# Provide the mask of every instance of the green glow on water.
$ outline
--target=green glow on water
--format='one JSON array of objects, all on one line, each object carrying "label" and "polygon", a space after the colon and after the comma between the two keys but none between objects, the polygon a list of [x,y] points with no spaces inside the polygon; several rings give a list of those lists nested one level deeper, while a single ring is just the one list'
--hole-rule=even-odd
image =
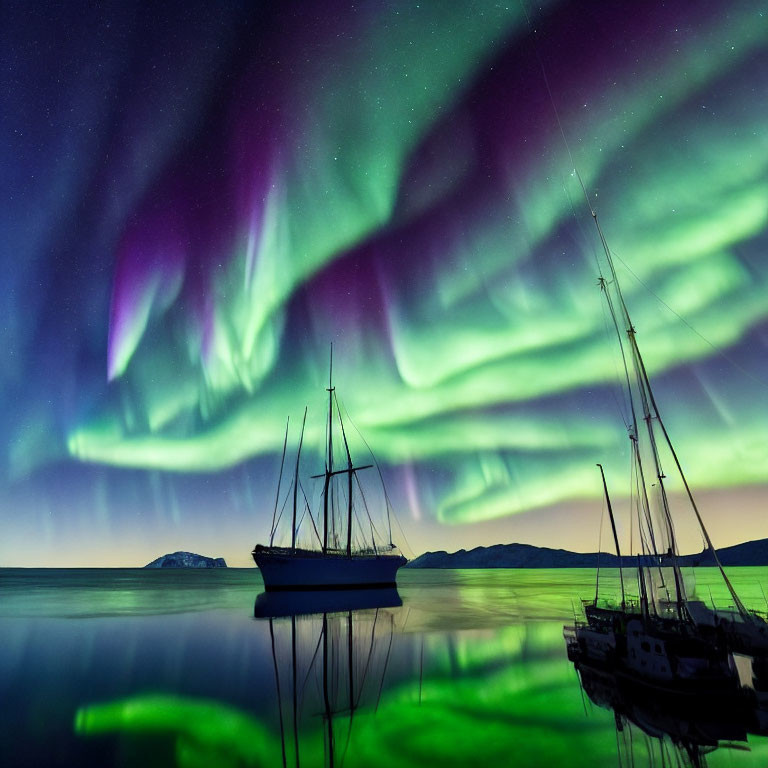
[{"label": "green glow on water", "polygon": [[255,766],[270,766],[278,764],[279,747],[264,725],[245,714],[215,701],[190,700],[181,697],[156,695],[131,698],[79,710],[75,719],[75,729],[78,734],[93,736],[111,732],[126,734],[169,733],[176,739],[177,764],[183,768],[204,765],[219,767],[242,765]]},{"label": "green glow on water", "polygon": [[[665,750],[668,757],[679,750],[667,741],[664,747],[631,725],[617,738],[613,712],[585,703],[573,667],[564,656],[563,625],[572,621],[578,598],[592,595],[594,572],[586,569],[501,571],[408,573],[404,581],[405,607],[389,610],[396,626],[395,645],[411,642],[412,660],[423,659],[423,670],[416,664],[405,677],[394,669],[380,696],[363,699],[351,718],[344,709],[333,716],[337,764],[356,766],[462,766],[507,764],[512,757],[518,765],[615,766],[632,754],[637,766],[657,764]],[[81,737],[130,739],[151,734],[164,735],[173,743],[178,767],[212,766],[265,766],[281,764],[282,747],[276,717],[266,718],[224,702],[176,695],[135,694],[122,700],[82,705],[75,718],[75,730]],[[327,765],[326,721],[312,708],[300,714],[299,737],[301,765]],[[749,736],[749,752],[720,749],[707,755],[708,764],[749,768],[762,765],[768,753],[768,738]],[[746,605],[763,610],[765,569],[728,569]],[[728,603],[728,592],[715,568],[695,570],[697,595],[723,606]],[[311,655],[317,646],[319,617],[297,619],[299,645]],[[290,671],[282,666],[287,763],[293,764],[293,739],[290,722]],[[609,599],[618,595],[618,572],[610,569],[602,572],[601,596]],[[275,623],[279,659],[287,651],[290,661],[290,622]],[[332,618],[341,630],[330,652],[335,659],[346,644],[346,613]],[[369,637],[374,626],[373,611],[357,613],[359,639]],[[332,677],[331,688],[345,701],[344,678]],[[258,698],[274,696],[272,687],[252,693]],[[249,623],[248,635],[260,627],[266,633],[265,623]],[[235,608],[236,589],[225,604]],[[379,647],[379,656],[388,653],[386,641]]]}]

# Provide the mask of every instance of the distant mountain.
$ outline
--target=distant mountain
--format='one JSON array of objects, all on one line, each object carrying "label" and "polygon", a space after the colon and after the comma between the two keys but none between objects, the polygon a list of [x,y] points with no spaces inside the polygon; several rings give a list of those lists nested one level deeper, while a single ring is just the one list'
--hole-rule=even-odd
[{"label": "distant mountain", "polygon": [[161,568],[224,568],[228,566],[223,558],[212,558],[188,552],[180,551],[164,555],[143,567],[152,569]]},{"label": "distant mountain", "polygon": [[[612,553],[578,553],[560,549],[553,549],[524,544],[513,543],[495,545],[488,547],[478,547],[468,551],[462,549],[454,553],[443,551],[425,553],[406,564],[406,568],[447,568],[458,569],[481,568],[596,568],[599,560],[601,567],[618,567],[618,558]],[[768,538],[719,549],[718,554],[723,566],[768,566]],[[680,560],[682,566],[714,566],[714,558],[706,550],[699,553],[682,556]],[[634,565],[636,558],[622,557],[624,566]]]},{"label": "distant mountain", "polygon": [[[768,539],[761,539],[716,550],[722,566],[763,566],[768,565]],[[682,560],[684,565],[699,565],[703,566],[714,565],[714,559],[708,551],[704,550],[700,553],[684,556]]]}]

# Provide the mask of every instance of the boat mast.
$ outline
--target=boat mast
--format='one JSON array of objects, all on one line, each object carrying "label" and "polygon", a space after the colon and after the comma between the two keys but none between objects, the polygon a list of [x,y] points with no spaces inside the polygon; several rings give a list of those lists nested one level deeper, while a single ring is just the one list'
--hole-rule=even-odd
[{"label": "boat mast", "polygon": [[[639,503],[644,516],[650,542],[652,553],[658,560],[658,554],[647,489],[645,482],[638,442],[639,433],[635,397],[632,386],[623,337],[612,296],[608,288],[608,283],[603,275],[601,269],[598,284],[606,301],[617,338],[624,372],[624,377],[631,417],[631,422],[628,426],[629,437],[632,444],[633,459],[639,475],[638,490]],[[590,207],[591,212],[607,257],[612,268],[612,261],[595,213]],[[641,602],[644,595],[647,595],[644,581],[640,585]],[[642,520],[638,510],[638,521],[639,531],[642,538]],[[638,564],[638,579],[643,580],[642,566]],[[628,316],[621,294],[619,298],[624,313]],[[611,270],[615,281],[615,273]],[[659,565],[659,572],[661,576],[661,569]]]},{"label": "boat mast", "polygon": [[[611,283],[615,292],[622,318],[625,332],[629,342],[633,369],[647,430],[661,497],[662,510],[669,537],[669,553],[672,558],[672,565],[675,583],[677,608],[680,619],[683,620],[684,605],[686,598],[678,561],[678,553],[667,495],[663,480],[665,476],[662,470],[652,422],[653,417],[649,405],[654,400],[636,339],[636,333],[626,305],[609,248],[597,218],[597,214],[586,197],[593,218],[610,272]],[[621,336],[619,332],[619,338],[627,376],[628,393],[632,410],[633,423],[632,427],[635,437],[639,438],[632,388],[629,378]],[[619,330],[614,307],[604,279],[601,274],[599,282],[607,297],[617,334]],[[646,484],[642,483],[643,494],[647,495]]]},{"label": "boat mast", "polygon": [[[329,409],[327,454],[325,471],[323,475],[312,475],[313,479],[321,477],[325,477],[323,494],[324,500],[323,543],[322,551],[326,554],[328,547],[329,515],[329,496],[332,488],[331,481],[333,476],[341,474],[348,474],[349,479],[348,486],[348,515],[346,553],[351,558],[352,494],[352,488],[353,476],[360,470],[369,468],[374,465],[364,465],[355,467],[352,462],[340,409],[336,403],[348,462],[347,468],[333,471],[332,444],[333,405],[335,397],[335,388],[332,384],[332,346],[331,349],[331,374],[329,378]],[[336,541],[334,529],[334,543]]]},{"label": "boat mast", "polygon": [[608,511],[612,529],[616,551],[619,562],[619,573],[620,577],[622,600],[621,605],[623,611],[626,603],[625,596],[625,592],[622,568],[622,562],[620,549],[616,526],[606,481],[602,465],[599,462],[597,465],[600,470]]},{"label": "boat mast", "polygon": [[296,546],[297,524],[297,501],[299,485],[299,466],[305,426],[307,413],[307,408],[305,405],[305,409],[297,454],[295,467],[293,491],[292,533],[291,548],[292,552],[295,552]]},{"label": "boat mast", "polygon": [[[671,557],[675,587],[677,612],[680,620],[684,620],[684,605],[687,599],[678,560],[679,554],[669,504],[668,497],[664,483],[665,475],[662,469],[655,435],[652,422],[654,417],[651,411],[649,393],[650,382],[642,373],[644,366],[635,335],[635,330],[631,323],[622,298],[627,324],[627,334],[630,342],[644,416],[659,489],[663,518],[667,528],[669,550],[666,554]],[[620,288],[616,277],[614,277],[616,291],[621,295]],[[611,272],[615,275],[612,262],[611,263]]]},{"label": "boat mast", "polygon": [[665,476],[661,469],[655,437],[651,420],[655,419],[659,426],[685,488],[686,493],[709,550],[713,557],[738,610],[746,618],[751,619],[751,615],[744,606],[723,568],[700,513],[665,425],[658,409],[647,372],[637,343],[636,336],[620,286],[608,245],[597,219],[597,214],[589,205],[610,270],[613,284],[618,297],[625,323],[625,329],[630,342],[634,366],[645,412],[644,416],[649,435],[660,488],[664,515],[668,526],[676,589],[678,598],[678,609],[682,620],[682,607],[679,600],[685,601],[684,588],[677,558],[678,554],[666,490],[663,481]]},{"label": "boat mast", "polygon": [[351,558],[352,554],[351,546],[352,542],[352,496],[354,467],[352,461],[348,443],[345,432],[343,421],[341,415],[341,411],[337,404],[337,410],[342,433],[343,440],[348,461],[347,473],[348,477],[348,504],[347,527],[347,536],[346,551],[347,557]]},{"label": "boat mast", "polygon": [[323,531],[323,553],[326,553],[328,548],[328,532],[329,528],[328,521],[329,501],[330,481],[333,471],[332,435],[333,421],[333,396],[334,388],[332,384],[332,343],[330,349],[329,384],[327,390],[329,394],[328,438],[325,476],[324,487],[324,508]]},{"label": "boat mast", "polygon": [[[653,554],[657,554],[654,532],[646,490],[642,463],[639,451],[638,441],[636,435],[630,435],[632,445],[633,459],[635,463],[636,475],[635,481],[638,493],[638,502],[644,515],[650,541],[650,548]],[[647,618],[649,611],[648,589],[645,579],[641,556],[638,554],[638,580],[642,615]],[[643,556],[651,553],[646,538],[643,534],[641,513],[638,508],[638,533]],[[650,604],[656,614],[657,608],[652,592]],[[656,557],[657,565],[661,577],[661,567]]]}]

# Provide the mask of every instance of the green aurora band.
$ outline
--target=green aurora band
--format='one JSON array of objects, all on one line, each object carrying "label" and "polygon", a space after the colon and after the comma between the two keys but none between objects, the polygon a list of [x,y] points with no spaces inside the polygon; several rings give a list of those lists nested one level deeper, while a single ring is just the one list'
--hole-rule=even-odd
[{"label": "green aurora band", "polygon": [[[574,168],[578,169],[616,258],[649,372],[659,384],[660,402],[692,484],[705,489],[767,483],[768,411],[762,407],[765,365],[742,349],[733,354],[747,372],[720,360],[768,320],[765,238],[768,221],[768,103],[763,94],[768,28],[762,10],[747,2],[655,40],[646,59],[621,58],[591,69],[576,61],[579,79],[564,77],[565,65],[547,58],[548,24],[562,6],[548,3],[528,25],[522,5],[488,6],[469,20],[463,2],[396,13],[384,8],[351,24],[351,33],[331,46],[315,39],[284,81],[285,124],[277,149],[256,169],[237,170],[237,152],[221,155],[232,167],[230,195],[245,212],[209,255],[205,318],[192,311],[183,287],[193,268],[186,252],[149,261],[128,285],[113,284],[108,388],[71,424],[61,449],[49,446],[47,417],[32,417],[11,441],[8,476],[16,481],[64,455],[77,462],[168,473],[218,473],[257,457],[279,457],[286,415],[294,422],[309,402],[308,462],[319,462],[328,341],[335,340],[334,375],[344,407],[383,463],[414,470],[421,502],[443,523],[473,523],[599,495],[592,464],[604,460],[610,473],[626,476],[627,441],[613,403],[619,363],[596,284],[598,243]],[[459,205],[487,164],[470,109],[474,95],[515,54],[536,107],[513,81],[495,122],[484,126],[501,148],[494,161],[500,182],[476,204]],[[222,134],[235,138],[248,112],[234,104]],[[367,273],[336,296],[326,284],[356,269]],[[215,206],[210,190],[200,189],[197,202]],[[156,225],[170,227],[172,199]],[[551,90],[538,64],[538,53],[551,76]]]}]

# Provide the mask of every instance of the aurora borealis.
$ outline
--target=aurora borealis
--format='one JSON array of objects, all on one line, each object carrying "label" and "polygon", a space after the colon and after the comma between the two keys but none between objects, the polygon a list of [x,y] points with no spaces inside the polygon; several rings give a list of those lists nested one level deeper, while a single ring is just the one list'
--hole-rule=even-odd
[{"label": "aurora borealis", "polygon": [[[414,551],[511,541],[594,550],[601,489],[593,464],[602,461],[617,499],[629,486],[628,443],[617,406],[619,361],[596,284],[598,243],[574,168],[578,169],[609,241],[662,411],[717,545],[768,536],[768,256],[768,6],[759,2],[646,3],[330,2],[207,3],[4,4],[0,17],[2,222],[0,388],[3,398],[0,561],[5,565],[138,565],[166,551],[189,548],[245,566],[251,545],[268,530],[286,416],[295,430],[308,403],[306,467],[320,464],[329,343],[334,343],[334,377],[343,406],[381,461],[401,524]],[[681,543],[685,552],[701,547],[693,534]]]}]

